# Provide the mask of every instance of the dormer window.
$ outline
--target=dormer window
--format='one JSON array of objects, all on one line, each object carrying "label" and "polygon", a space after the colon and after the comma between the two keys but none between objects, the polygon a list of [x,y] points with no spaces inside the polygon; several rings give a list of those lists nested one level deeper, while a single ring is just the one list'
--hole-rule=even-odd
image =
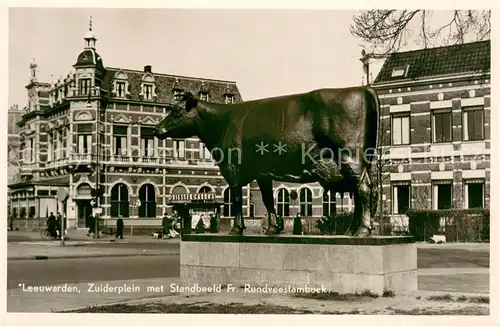
[{"label": "dormer window", "polygon": [[393,68],[391,75],[392,78],[401,77],[406,77],[408,72],[409,66],[409,65],[405,66],[402,66]]},{"label": "dormer window", "polygon": [[123,98],[127,97],[130,93],[128,90],[129,86],[128,79],[127,75],[123,72],[119,70],[114,77],[113,88],[113,93],[114,93],[116,97]]},{"label": "dormer window", "polygon": [[206,92],[200,92],[199,97],[200,100],[203,101],[209,101],[209,94]]},{"label": "dormer window", "polygon": [[120,81],[116,82],[116,93],[117,97],[125,97],[125,91],[126,83],[123,81]]},{"label": "dormer window", "polygon": [[234,97],[235,96],[231,95],[226,94],[225,97],[225,103],[228,104],[232,104],[234,101]]},{"label": "dormer window", "polygon": [[147,72],[142,78],[141,91],[140,95],[143,97],[143,100],[154,100],[157,96],[156,92],[155,79],[153,75],[151,73]]},{"label": "dormer window", "polygon": [[153,92],[153,85],[149,84],[145,84],[144,87],[144,99],[148,100],[152,100]]},{"label": "dormer window", "polygon": [[183,92],[183,90],[179,89],[174,89],[173,92],[174,98],[177,102],[178,101],[182,100]]}]

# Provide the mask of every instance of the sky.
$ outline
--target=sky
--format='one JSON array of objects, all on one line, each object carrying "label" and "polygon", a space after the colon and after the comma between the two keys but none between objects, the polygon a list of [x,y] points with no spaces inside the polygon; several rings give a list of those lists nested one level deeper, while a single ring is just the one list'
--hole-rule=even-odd
[{"label": "sky", "polygon": [[[10,8],[9,15],[9,106],[17,103],[21,109],[26,105],[27,98],[25,86],[30,76],[29,66],[34,58],[38,66],[39,81],[49,82],[69,73],[84,45],[83,38],[88,28],[90,14],[97,43],[96,48],[106,66],[142,70],[145,65],[151,65],[154,72],[236,81],[243,99],[247,100],[308,91],[318,88],[361,85],[363,75],[362,65],[359,59],[362,48],[361,43],[349,33],[349,24],[356,11],[340,10],[312,10],[162,9],[46,8]],[[382,62],[373,65],[374,76]]]}]

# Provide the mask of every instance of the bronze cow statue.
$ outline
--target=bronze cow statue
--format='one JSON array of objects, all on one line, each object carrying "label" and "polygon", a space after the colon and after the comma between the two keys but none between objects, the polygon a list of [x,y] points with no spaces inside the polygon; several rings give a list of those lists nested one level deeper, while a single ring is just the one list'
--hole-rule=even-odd
[{"label": "bronze cow statue", "polygon": [[245,228],[242,212],[242,187],[255,180],[259,186],[264,204],[268,213],[267,235],[278,234],[273,194],[273,181],[300,183],[319,182],[324,189],[331,192],[348,192],[354,195],[355,209],[348,235],[365,236],[371,234],[370,191],[370,175],[371,162],[375,155],[378,128],[379,100],[375,91],[367,86],[335,89],[320,89],[305,93],[227,104],[212,103],[199,100],[187,91],[178,105],[172,105],[161,123],[156,127],[155,134],[158,139],[198,137],[210,151],[231,191],[235,211],[234,224],[230,234],[242,235]]}]

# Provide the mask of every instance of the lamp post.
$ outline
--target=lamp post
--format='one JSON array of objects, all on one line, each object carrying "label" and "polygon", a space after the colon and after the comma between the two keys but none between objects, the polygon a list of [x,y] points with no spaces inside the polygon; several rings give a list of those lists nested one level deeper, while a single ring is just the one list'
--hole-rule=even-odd
[{"label": "lamp post", "polygon": [[[95,190],[93,195],[95,202],[95,219],[94,238],[100,238],[100,233],[99,228],[100,226],[99,221],[102,210],[100,202],[100,198],[102,194],[100,183],[100,167],[101,129],[101,120],[100,122],[101,114],[101,101],[106,102],[104,96],[101,100],[101,93],[97,92],[98,88],[97,87],[93,89],[96,90],[96,94],[99,98],[97,102],[96,115],[96,129],[97,133],[96,146],[96,167],[94,171],[96,175],[95,180]],[[90,100],[92,94],[91,90],[89,90],[87,106],[89,108],[93,107]]]}]

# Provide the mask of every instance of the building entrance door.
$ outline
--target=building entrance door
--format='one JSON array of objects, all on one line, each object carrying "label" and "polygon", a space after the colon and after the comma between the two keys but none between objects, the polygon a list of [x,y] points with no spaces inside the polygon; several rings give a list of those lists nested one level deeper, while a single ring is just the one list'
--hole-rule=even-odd
[{"label": "building entrance door", "polygon": [[77,228],[86,228],[86,220],[92,213],[92,208],[91,201],[89,200],[78,200],[76,201],[77,207],[77,218],[78,216],[77,224]]}]

